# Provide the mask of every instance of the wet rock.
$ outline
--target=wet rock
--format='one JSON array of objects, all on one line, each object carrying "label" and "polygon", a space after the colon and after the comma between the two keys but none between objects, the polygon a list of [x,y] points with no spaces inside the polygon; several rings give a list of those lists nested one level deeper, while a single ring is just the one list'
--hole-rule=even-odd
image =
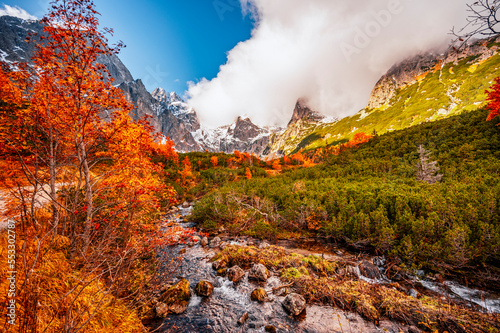
[{"label": "wet rock", "polygon": [[164,318],[167,316],[168,312],[168,306],[164,303],[158,303],[155,309],[156,313],[156,316],[159,318]]},{"label": "wet rock", "polygon": [[213,292],[214,287],[213,286],[210,282],[204,280],[200,280],[202,281],[199,281],[195,289],[197,294],[200,296],[206,297],[210,296]]},{"label": "wet rock", "polygon": [[264,301],[268,300],[268,296],[267,292],[264,289],[260,288],[256,288],[251,294],[251,300],[253,301],[257,301],[261,303],[266,302]]},{"label": "wet rock", "polygon": [[249,316],[248,311],[246,312],[239,318],[238,323],[239,325],[243,325],[247,320]]},{"label": "wet rock", "polygon": [[186,201],[184,201],[182,205],[182,208],[189,208],[190,206],[190,204]]},{"label": "wet rock", "polygon": [[418,291],[415,290],[415,289],[411,289],[408,291],[408,295],[414,298],[418,298],[419,294]]},{"label": "wet rock", "polygon": [[271,245],[266,242],[261,242],[258,247],[260,249],[265,249],[269,247],[271,247],[269,246]]},{"label": "wet rock", "polygon": [[213,270],[218,270],[223,268],[227,268],[227,266],[228,258],[224,256],[220,260],[213,262],[212,267],[215,269]]},{"label": "wet rock", "polygon": [[277,332],[276,328],[272,325],[267,325],[266,324],[265,329],[266,332],[275,333]]},{"label": "wet rock", "polygon": [[344,275],[345,275],[353,277],[358,277],[358,272],[356,268],[357,267],[351,266],[346,266],[344,272],[343,270]]},{"label": "wet rock", "polygon": [[213,248],[215,248],[219,246],[221,242],[221,239],[219,237],[215,237],[211,240],[210,245],[210,247]]},{"label": "wet rock", "polygon": [[180,255],[185,254],[187,250],[184,248],[180,250],[179,253]]},{"label": "wet rock", "polygon": [[416,327],[415,326],[411,326],[409,327],[408,328],[408,333],[421,333],[422,331]]},{"label": "wet rock", "polygon": [[232,267],[228,270],[228,279],[234,283],[236,283],[240,281],[244,276],[245,275],[245,271],[238,266],[237,265]]},{"label": "wet rock", "polygon": [[189,242],[188,245],[190,247],[192,247],[196,244],[193,242]]},{"label": "wet rock", "polygon": [[379,270],[377,266],[370,262],[365,260],[363,260],[363,261],[359,263],[359,269],[361,274],[366,277],[372,279],[377,279],[381,278],[381,275]]},{"label": "wet rock", "polygon": [[269,277],[270,276],[269,272],[266,267],[262,264],[258,263],[260,264],[255,264],[249,272],[248,277],[249,279],[259,281],[266,281]]},{"label": "wet rock", "polygon": [[284,300],[283,302],[283,306],[287,311],[293,315],[297,316],[298,315],[304,310],[306,306],[306,302],[303,296],[300,295],[295,293],[290,293],[292,294],[287,295]]},{"label": "wet rock", "polygon": [[223,277],[227,275],[227,268],[223,268],[218,270],[217,271],[217,276],[221,276]]},{"label": "wet rock", "polygon": [[266,325],[266,323],[262,321],[257,321],[259,322],[253,322],[249,323],[249,328],[253,328],[256,329],[262,327]]},{"label": "wet rock", "polygon": [[208,245],[208,239],[207,237],[203,237],[200,242],[201,246],[205,247],[206,246]]},{"label": "wet rock", "polygon": [[189,288],[189,282],[185,279],[183,279],[168,289],[160,296],[159,301],[160,303],[164,303],[167,307],[169,312],[172,312],[177,314],[181,313],[185,311],[188,305],[191,295]]}]

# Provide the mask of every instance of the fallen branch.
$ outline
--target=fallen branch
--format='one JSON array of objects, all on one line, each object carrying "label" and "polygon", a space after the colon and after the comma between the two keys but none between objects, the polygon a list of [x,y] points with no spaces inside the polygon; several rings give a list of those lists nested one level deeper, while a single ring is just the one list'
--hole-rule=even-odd
[{"label": "fallen branch", "polygon": [[278,287],[272,288],[273,293],[275,293],[275,292],[284,288],[290,287],[296,282],[294,281],[289,284],[285,285],[283,285]]}]

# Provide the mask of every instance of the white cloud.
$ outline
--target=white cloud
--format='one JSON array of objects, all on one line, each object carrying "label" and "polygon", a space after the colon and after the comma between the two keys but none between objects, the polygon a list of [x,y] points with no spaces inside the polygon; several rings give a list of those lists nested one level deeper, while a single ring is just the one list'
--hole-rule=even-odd
[{"label": "white cloud", "polygon": [[307,97],[313,107],[327,115],[341,117],[355,113],[366,105],[372,88],[377,81],[393,64],[419,52],[445,47],[451,38],[449,32],[453,26],[461,26],[465,21],[467,0],[418,0],[365,0],[361,1],[303,0],[241,0],[243,12],[258,18],[251,39],[240,43],[228,53],[227,63],[221,66],[217,77],[209,81],[204,79],[197,83],[191,83],[188,93],[190,103],[198,112],[201,120],[210,126],[231,123],[239,114],[247,114],[258,124],[285,124],[289,121],[296,100],[301,97]]},{"label": "white cloud", "polygon": [[26,20],[35,20],[38,19],[34,16],[30,14],[25,10],[17,6],[12,7],[4,4],[4,8],[0,10],[0,16],[12,16],[20,18]]}]

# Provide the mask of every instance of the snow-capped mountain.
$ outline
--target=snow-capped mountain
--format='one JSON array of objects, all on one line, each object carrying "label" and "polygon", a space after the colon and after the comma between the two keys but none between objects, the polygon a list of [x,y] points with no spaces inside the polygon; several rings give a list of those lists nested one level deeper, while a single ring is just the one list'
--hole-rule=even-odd
[{"label": "snow-capped mountain", "polygon": [[[206,150],[214,152],[221,152],[232,153],[237,150],[261,155],[266,148],[269,141],[269,136],[276,129],[272,128],[262,128],[252,123],[250,119],[246,117],[238,117],[233,124],[220,127],[215,129],[203,128],[200,124],[195,110],[179,96],[174,92],[167,92],[162,88],[158,88],[153,91],[152,95],[162,107],[162,112],[159,116],[162,127],[162,132],[166,134],[171,138],[186,136],[179,133],[175,133],[178,128],[182,128],[188,131],[194,140],[194,143],[189,139],[189,147],[185,147],[185,138],[182,140],[177,139],[176,145],[191,149],[185,149],[186,151],[199,150]],[[171,116],[175,117],[178,121],[178,125],[174,127],[168,125],[173,123]],[[168,121],[162,120],[168,117]]]},{"label": "snow-capped mountain", "polygon": [[260,127],[256,125],[247,117],[239,116],[233,124],[219,127],[215,129],[207,129],[201,128],[194,133],[195,139],[207,148],[206,149],[213,152],[220,151],[232,154],[235,150],[262,155],[268,146],[270,135],[275,132],[281,130],[281,128],[269,127]]}]

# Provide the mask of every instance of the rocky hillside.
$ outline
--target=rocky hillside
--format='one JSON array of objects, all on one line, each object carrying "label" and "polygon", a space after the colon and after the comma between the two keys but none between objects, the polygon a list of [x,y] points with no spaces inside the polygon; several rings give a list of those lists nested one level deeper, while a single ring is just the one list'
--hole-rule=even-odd
[{"label": "rocky hillside", "polygon": [[264,153],[272,157],[279,156],[283,154],[288,154],[298,150],[304,148],[302,141],[304,140],[303,133],[311,133],[325,124],[324,122],[326,118],[318,112],[310,109],[307,105],[307,101],[303,99],[299,99],[297,102],[293,111],[292,117],[286,129],[272,134],[270,140],[269,145]]},{"label": "rocky hillside", "polygon": [[289,130],[277,134],[272,138],[269,151],[289,153],[299,148],[312,149],[348,140],[357,132],[371,133],[375,131],[379,134],[449,117],[453,115],[477,109],[485,104],[486,92],[496,77],[500,76],[500,68],[499,39],[479,40],[461,51],[451,50],[443,54],[429,53],[417,55],[393,66],[378,82],[373,89],[367,106],[354,115],[332,123],[309,123],[299,129]]}]

